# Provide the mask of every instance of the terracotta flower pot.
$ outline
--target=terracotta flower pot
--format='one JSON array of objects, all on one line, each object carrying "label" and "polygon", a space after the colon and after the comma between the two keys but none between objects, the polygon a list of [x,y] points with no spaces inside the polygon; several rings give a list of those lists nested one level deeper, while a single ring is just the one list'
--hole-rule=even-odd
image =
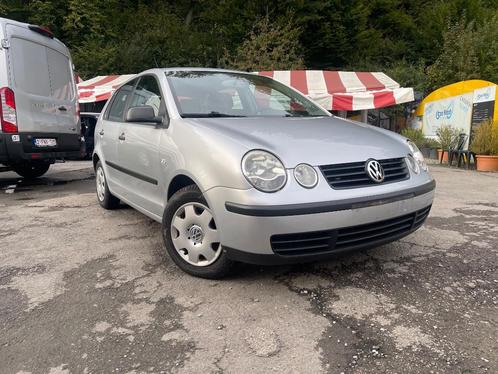
[{"label": "terracotta flower pot", "polygon": [[[448,162],[448,153],[446,150],[443,157],[443,160],[442,161],[446,163]],[[441,149],[439,149],[437,150],[438,160],[441,160],[441,154],[443,150]]]},{"label": "terracotta flower pot", "polygon": [[498,155],[494,156],[482,155],[476,155],[477,161],[477,165],[476,167],[478,171],[498,171]]}]

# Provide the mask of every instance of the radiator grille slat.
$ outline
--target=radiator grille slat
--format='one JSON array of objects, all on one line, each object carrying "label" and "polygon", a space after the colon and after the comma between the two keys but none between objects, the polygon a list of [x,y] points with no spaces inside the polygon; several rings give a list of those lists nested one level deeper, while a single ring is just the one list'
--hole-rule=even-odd
[{"label": "radiator grille slat", "polygon": [[[324,165],[319,167],[330,186],[335,189],[344,189],[364,187],[378,185],[379,183],[372,181],[365,170],[366,161],[364,162],[358,162],[342,164]],[[383,183],[390,183],[405,180],[409,178],[409,172],[404,158],[396,158],[394,159],[390,159],[378,160],[384,170],[385,177]]]},{"label": "radiator grille slat", "polygon": [[412,213],[389,219],[371,223],[331,230],[327,230],[304,233],[280,234],[271,236],[271,245],[274,252],[283,256],[307,255],[325,253],[332,253],[338,250],[352,249],[364,247],[380,242],[387,242],[403,235],[421,226],[424,222],[429,214],[431,206]]}]

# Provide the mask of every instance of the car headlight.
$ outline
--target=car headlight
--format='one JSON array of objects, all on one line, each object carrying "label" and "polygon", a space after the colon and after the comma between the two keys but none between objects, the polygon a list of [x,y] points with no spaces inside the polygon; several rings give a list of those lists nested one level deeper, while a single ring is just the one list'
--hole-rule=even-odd
[{"label": "car headlight", "polygon": [[408,164],[410,168],[415,174],[419,174],[420,172],[420,167],[418,163],[415,159],[410,153],[406,158]]},{"label": "car headlight", "polygon": [[[420,169],[427,171],[428,169],[427,165],[423,156],[421,152],[416,145],[412,141],[408,140],[407,142],[410,149],[414,158]],[[419,170],[418,172],[415,172],[418,174]]]},{"label": "car headlight", "polygon": [[254,150],[249,152],[242,158],[242,172],[251,185],[253,185],[255,188],[264,192],[274,192],[283,188],[287,180],[287,175],[283,164],[276,156],[266,151],[260,150]]},{"label": "car headlight", "polygon": [[311,188],[315,187],[318,181],[318,176],[314,168],[307,164],[302,163],[298,165],[294,168],[294,176],[297,182],[302,186],[306,188]]}]

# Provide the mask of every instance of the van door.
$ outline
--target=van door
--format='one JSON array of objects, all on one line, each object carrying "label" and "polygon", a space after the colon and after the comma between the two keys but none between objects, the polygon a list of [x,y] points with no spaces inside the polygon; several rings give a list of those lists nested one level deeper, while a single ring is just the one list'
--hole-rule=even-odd
[{"label": "van door", "polygon": [[10,44],[7,53],[10,71],[10,86],[14,89],[16,103],[18,128],[19,132],[76,134],[80,133],[78,116],[76,88],[72,69],[72,65],[67,48],[59,41],[43,35],[28,28],[12,24],[6,24],[7,37]]}]

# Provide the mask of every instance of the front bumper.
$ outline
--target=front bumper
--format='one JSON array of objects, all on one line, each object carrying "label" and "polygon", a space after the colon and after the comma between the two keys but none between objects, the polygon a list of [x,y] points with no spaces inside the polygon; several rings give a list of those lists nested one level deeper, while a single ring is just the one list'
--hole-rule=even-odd
[{"label": "front bumper", "polygon": [[[216,222],[220,230],[222,244],[229,257],[235,260],[252,263],[273,264],[304,262],[324,259],[348,251],[380,245],[403,237],[419,228],[426,216],[415,225],[416,214],[430,208],[434,197],[435,182],[428,176],[417,184],[406,182],[397,188],[392,186],[382,192],[372,189],[372,194],[359,194],[355,197],[298,204],[249,204],[251,192],[218,187],[205,192],[209,205],[213,208]],[[390,234],[356,243],[357,245],[338,248],[334,246],[337,234],[357,227],[362,228],[378,223],[383,227],[398,219],[411,223],[403,226],[403,230],[392,230]],[[321,236],[330,235],[330,248],[319,247],[319,250],[307,249],[291,252],[281,252],[276,249],[275,239],[290,234],[290,239],[302,240],[309,233]]]}]

